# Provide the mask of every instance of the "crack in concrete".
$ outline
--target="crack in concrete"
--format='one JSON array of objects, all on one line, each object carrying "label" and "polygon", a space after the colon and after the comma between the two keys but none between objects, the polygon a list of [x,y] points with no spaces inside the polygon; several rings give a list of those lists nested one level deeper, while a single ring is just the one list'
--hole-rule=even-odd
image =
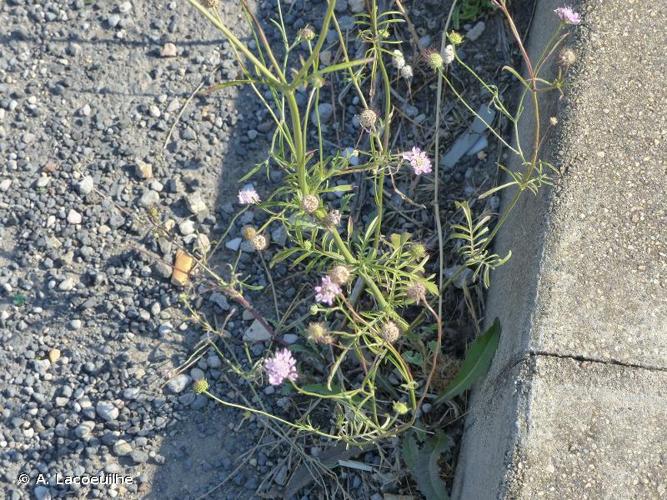
[{"label": "crack in concrete", "polygon": [[[611,358],[607,359],[599,358],[594,358],[581,355],[562,354],[545,351],[528,351],[528,356],[536,357],[540,356],[564,359],[569,359],[580,362],[586,362],[597,363],[607,365],[619,366],[628,368],[662,372],[667,372],[667,367],[663,367],[650,365],[646,365],[635,363],[630,363]],[[522,357],[522,359],[526,359],[526,357]]]}]

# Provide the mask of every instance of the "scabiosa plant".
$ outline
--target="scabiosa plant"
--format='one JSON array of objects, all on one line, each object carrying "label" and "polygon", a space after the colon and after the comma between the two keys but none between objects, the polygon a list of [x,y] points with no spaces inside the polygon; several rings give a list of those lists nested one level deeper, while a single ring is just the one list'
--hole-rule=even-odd
[{"label": "scabiosa plant", "polygon": [[581,15],[568,6],[564,6],[556,9],[554,11],[559,18],[563,23],[572,25],[576,25],[580,24],[581,20]]},{"label": "scabiosa plant", "polygon": [[287,348],[276,351],[274,355],[266,359],[264,363],[264,368],[269,380],[269,384],[274,385],[280,385],[287,380],[288,381],[295,382],[299,376],[296,367],[296,361],[291,352]]},{"label": "scabiosa plant", "polygon": [[428,174],[432,172],[432,168],[431,161],[427,154],[419,148],[415,146],[409,151],[402,153],[402,159],[408,162],[413,170],[414,174],[417,175]]},{"label": "scabiosa plant", "polygon": [[316,293],[315,298],[317,301],[331,306],[338,295],[342,294],[342,290],[340,286],[336,283],[328,276],[324,276],[321,280],[321,285],[313,287]]},{"label": "scabiosa plant", "polygon": [[240,204],[245,205],[257,204],[261,201],[259,195],[255,189],[252,185],[248,184],[241,189],[238,194],[238,199]]}]

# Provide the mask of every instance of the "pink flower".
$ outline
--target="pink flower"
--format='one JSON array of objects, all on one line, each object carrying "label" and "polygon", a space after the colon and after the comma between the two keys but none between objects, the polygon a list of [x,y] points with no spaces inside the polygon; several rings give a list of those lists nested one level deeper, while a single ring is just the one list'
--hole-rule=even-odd
[{"label": "pink flower", "polygon": [[427,174],[432,172],[432,168],[431,161],[427,155],[427,154],[417,147],[413,147],[411,151],[402,153],[403,160],[408,161],[412,168],[415,175]]},{"label": "pink flower", "polygon": [[340,286],[331,280],[330,276],[323,276],[322,279],[321,285],[314,288],[316,293],[315,299],[319,302],[321,302],[331,306],[336,296],[342,293],[342,290]]},{"label": "pink flower", "polygon": [[576,25],[580,24],[581,18],[580,14],[574,11],[571,7],[564,6],[556,9],[554,11],[560,19],[562,21],[567,24]]},{"label": "pink flower", "polygon": [[293,382],[297,379],[298,375],[296,368],[296,361],[290,351],[286,348],[276,352],[272,357],[266,359],[264,363],[264,367],[269,379],[269,383],[272,385],[281,385],[286,379]]},{"label": "pink flower", "polygon": [[244,205],[255,204],[260,203],[260,198],[254,187],[250,183],[242,188],[238,194],[239,203]]}]

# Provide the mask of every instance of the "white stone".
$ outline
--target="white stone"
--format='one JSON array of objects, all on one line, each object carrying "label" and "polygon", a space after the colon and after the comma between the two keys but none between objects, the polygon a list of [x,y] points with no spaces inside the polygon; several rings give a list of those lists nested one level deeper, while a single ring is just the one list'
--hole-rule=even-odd
[{"label": "white stone", "polygon": [[82,223],[82,215],[74,209],[70,209],[67,216],[67,222],[70,224],[77,225]]},{"label": "white stone", "polygon": [[243,340],[247,342],[260,342],[269,340],[272,338],[271,333],[258,321],[260,320],[255,319],[248,329],[245,332],[243,336]]}]

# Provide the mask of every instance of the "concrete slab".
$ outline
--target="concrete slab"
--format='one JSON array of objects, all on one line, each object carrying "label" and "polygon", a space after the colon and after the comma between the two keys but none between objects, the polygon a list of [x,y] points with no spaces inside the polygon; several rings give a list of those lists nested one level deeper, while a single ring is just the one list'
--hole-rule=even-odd
[{"label": "concrete slab", "polygon": [[[654,478],[667,476],[667,437],[664,432],[667,361],[667,246],[663,235],[667,227],[666,117],[662,111],[667,100],[664,87],[667,10],[648,0],[583,0],[576,6],[584,20],[571,44],[578,56],[564,100],[543,102],[543,118],[558,114],[560,123],[557,136],[551,138],[547,158],[564,170],[554,189],[523,198],[496,240],[496,252],[504,256],[511,247],[513,255],[511,262],[494,274],[487,304],[487,319],[501,318],[503,337],[487,378],[473,392],[454,488],[454,498],[478,500],[489,498],[666,498],[664,483]],[[527,47],[532,55],[540,53],[557,20],[552,11],[563,2],[539,0]],[[533,124],[524,121],[520,127],[524,145],[532,142]],[[514,193],[504,192],[503,203]]]},{"label": "concrete slab", "polygon": [[529,372],[531,392],[524,402],[521,440],[517,444],[512,468],[506,479],[506,498],[596,499],[659,499],[667,496],[667,371],[639,370],[618,365],[590,362],[579,362],[571,359],[536,356]]}]

